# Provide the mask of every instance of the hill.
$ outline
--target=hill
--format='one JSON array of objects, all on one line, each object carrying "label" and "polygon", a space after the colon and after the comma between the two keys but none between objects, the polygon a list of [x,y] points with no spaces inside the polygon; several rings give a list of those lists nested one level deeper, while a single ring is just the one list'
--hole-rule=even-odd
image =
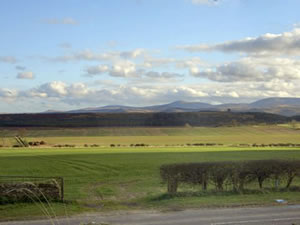
[{"label": "hill", "polygon": [[252,112],[252,113],[220,112],[208,112],[189,112],[167,113],[62,113],[40,114],[4,114],[0,115],[0,127],[136,127],[147,126],[151,127],[170,126],[217,126],[229,126],[255,124],[263,123],[272,124],[289,122],[292,119],[287,117],[273,114]]},{"label": "hill", "polygon": [[244,103],[232,104],[233,103],[225,104],[214,105],[207,103],[199,102],[195,102],[177,101],[167,104],[149,106],[141,107],[128,106],[124,105],[111,105],[100,107],[94,107],[79,109],[64,112],[54,111],[56,110],[43,112],[46,113],[146,113],[169,112],[186,112],[209,111],[226,111],[229,109],[235,112],[260,112],[271,113],[286,116],[291,116],[300,115],[300,98],[268,98],[260,100],[248,104]]}]

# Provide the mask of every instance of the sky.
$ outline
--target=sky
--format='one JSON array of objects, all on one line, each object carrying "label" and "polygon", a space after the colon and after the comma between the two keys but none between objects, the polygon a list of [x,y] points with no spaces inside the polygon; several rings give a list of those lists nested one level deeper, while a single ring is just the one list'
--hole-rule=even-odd
[{"label": "sky", "polygon": [[168,103],[179,100],[204,102],[212,104],[250,102],[267,97],[300,97],[300,0],[294,0],[108,0],[0,0],[0,113],[40,112],[47,110],[67,110],[108,105],[120,105],[142,106]]}]

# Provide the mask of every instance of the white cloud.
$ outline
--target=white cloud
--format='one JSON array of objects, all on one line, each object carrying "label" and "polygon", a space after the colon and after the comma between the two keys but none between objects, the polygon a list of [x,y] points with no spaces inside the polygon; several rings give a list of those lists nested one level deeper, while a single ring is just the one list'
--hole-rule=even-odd
[{"label": "white cloud", "polygon": [[237,52],[250,54],[263,55],[272,55],[276,54],[278,55],[282,54],[291,55],[300,55],[300,28],[296,28],[289,32],[285,32],[278,34],[267,33],[258,37],[250,37],[240,40],[224,42],[224,43],[210,45],[210,44],[189,45],[183,46],[178,46],[179,49],[183,49],[192,52],[210,51],[233,52]]},{"label": "white cloud", "polygon": [[56,24],[71,25],[77,25],[80,23],[74,19],[70,17],[66,17],[68,18],[57,19],[57,18],[46,19],[43,21],[44,23],[58,25]]},{"label": "white cloud", "polygon": [[39,97],[61,97],[67,95],[67,84],[63,83],[65,82],[58,81],[54,81],[52,82],[46,83],[42,85],[37,88],[33,89],[30,92],[29,90],[29,95]]},{"label": "white cloud", "polygon": [[195,88],[191,87],[182,86],[180,87],[172,88],[168,90],[168,95],[170,95],[170,98],[177,99],[192,99],[206,97],[208,96],[208,92],[207,94],[204,90],[199,90],[199,88]]},{"label": "white cloud", "polygon": [[128,61],[121,61],[117,63],[116,63],[111,66],[109,65],[105,65],[91,66],[87,68],[86,69],[86,76],[91,76],[107,74],[113,77],[133,78],[130,81],[137,84],[140,84],[144,82],[148,83],[149,82],[163,82],[176,81],[176,78],[183,78],[184,76],[183,74],[168,72],[160,72],[149,70],[151,71],[147,71],[144,69],[140,68],[140,65],[136,65],[134,62]]},{"label": "white cloud", "polygon": [[29,71],[27,72],[21,72],[17,74],[17,78],[20,79],[34,79],[35,77],[33,72]]},{"label": "white cloud", "polygon": [[96,75],[100,75],[106,73],[110,71],[110,67],[107,65],[99,65],[97,66],[91,66],[86,69],[87,74],[90,76]]},{"label": "white cloud", "polygon": [[130,61],[126,60],[127,61],[120,61],[110,66],[111,65],[101,65],[88,67],[86,70],[87,74],[87,76],[101,75],[106,73],[114,77],[135,77],[140,75],[143,73],[142,71],[137,69],[136,64]]},{"label": "white cloud", "polygon": [[89,92],[89,88],[85,85],[87,84],[81,83],[76,83],[69,85],[67,89],[68,95],[79,97],[81,97],[86,96]]},{"label": "white cloud", "polygon": [[89,50],[85,50],[81,51],[66,55],[54,57],[41,57],[44,59],[51,62],[64,62],[79,61],[83,60],[88,61],[103,61],[112,60],[118,57],[118,54],[112,53],[114,52],[104,53],[95,53],[92,51],[88,49]]},{"label": "white cloud", "polygon": [[16,98],[18,95],[18,91],[13,89],[4,88],[0,88],[0,97],[9,99],[12,98]]},{"label": "white cloud", "polygon": [[208,64],[201,59],[197,57],[194,57],[194,58],[178,60],[176,62],[176,66],[179,68],[191,68],[199,66],[207,66]]},{"label": "white cloud", "polygon": [[134,49],[136,50],[128,51],[120,52],[120,56],[126,59],[134,59],[147,53],[147,51],[143,49]]},{"label": "white cloud", "polygon": [[37,87],[27,90],[22,91],[7,89],[0,89],[0,100],[19,102],[23,104],[34,101],[37,104],[65,105],[65,109],[75,104],[77,108],[79,105],[90,106],[98,106],[110,104],[143,105],[147,105],[164,103],[168,103],[176,100],[195,101],[207,102],[212,103],[217,102],[221,103],[236,102],[248,102],[263,98],[272,97],[300,97],[300,90],[297,84],[300,79],[293,81],[295,82],[284,81],[277,79],[273,79],[269,81],[255,81],[230,83],[208,82],[209,83],[178,85],[174,86],[173,83],[150,83],[147,85],[132,84],[116,85],[107,85],[107,83],[100,85],[98,80],[97,85],[88,85],[85,83],[75,83],[69,84],[59,81],[55,81],[43,84]]},{"label": "white cloud", "polygon": [[110,73],[111,76],[120,77],[132,77],[137,76],[137,71],[136,67],[134,63],[129,61],[125,61],[123,62],[117,63],[112,66]]},{"label": "white cloud", "polygon": [[13,64],[17,62],[17,59],[15,57],[11,56],[0,56],[0,62],[5,63],[9,63]]},{"label": "white cloud", "polygon": [[184,69],[189,68],[187,69],[192,69],[199,66],[203,67],[207,67],[209,65],[208,64],[198,57],[188,58],[183,59],[167,58],[160,58],[146,57],[144,60],[143,64],[141,66],[147,69],[152,68],[161,68],[174,67],[177,69]]},{"label": "white cloud", "polygon": [[169,79],[172,78],[181,77],[184,75],[176,73],[164,72],[148,71],[150,72],[146,72],[145,75],[146,76],[150,78],[156,79],[159,78]]},{"label": "white cloud", "polygon": [[177,61],[175,60],[177,59],[171,58],[158,58],[149,57],[145,58],[145,59],[143,63],[143,66],[147,68],[151,68],[158,67],[167,66]]},{"label": "white cloud", "polygon": [[84,60],[87,61],[116,61],[134,59],[141,57],[145,57],[148,54],[146,50],[142,49],[136,49],[129,51],[114,51],[99,53],[93,51],[89,49],[86,49],[86,50],[75,52],[61,56],[51,57],[44,57],[46,56],[40,57],[43,59],[52,62],[72,62]]},{"label": "white cloud", "polygon": [[264,58],[246,57],[234,62],[225,63],[214,67],[203,70],[197,67],[190,70],[190,74],[196,77],[206,78],[213,81],[224,82],[254,81],[268,81],[274,79],[279,79],[285,81],[300,79],[300,60],[285,58],[279,58],[281,57],[273,58]]}]

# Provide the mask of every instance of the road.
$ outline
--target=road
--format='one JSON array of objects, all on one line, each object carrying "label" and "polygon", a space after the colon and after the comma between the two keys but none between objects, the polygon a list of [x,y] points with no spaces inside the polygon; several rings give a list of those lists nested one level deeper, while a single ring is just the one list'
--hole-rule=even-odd
[{"label": "road", "polygon": [[164,212],[147,211],[129,212],[114,213],[109,215],[99,214],[91,214],[72,217],[68,219],[66,218],[61,218],[57,220],[48,221],[44,220],[34,221],[8,222],[2,222],[0,225],[78,225],[88,223],[94,224],[125,225],[293,225],[291,224],[300,225],[300,205],[291,205],[289,206],[263,207],[243,208],[231,208],[209,209],[191,209],[182,211]]}]

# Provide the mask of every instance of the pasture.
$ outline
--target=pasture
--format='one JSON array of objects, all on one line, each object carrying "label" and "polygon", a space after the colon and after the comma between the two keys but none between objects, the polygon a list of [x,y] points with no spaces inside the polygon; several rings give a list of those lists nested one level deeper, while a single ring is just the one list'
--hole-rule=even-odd
[{"label": "pasture", "polygon": [[[270,148],[254,149],[226,147],[221,148],[195,147],[191,148],[187,147],[127,148],[61,148],[35,149],[31,148],[21,149],[0,149],[0,156],[1,174],[10,175],[43,176],[64,176],[65,182],[66,211],[63,204],[55,203],[51,204],[58,215],[64,215],[87,211],[101,211],[137,209],[150,209],[173,210],[190,207],[200,207],[275,204],[275,199],[286,199],[290,203],[300,203],[300,196],[298,192],[288,191],[283,192],[266,189],[258,192],[251,192],[240,195],[229,192],[215,193],[213,188],[204,193],[200,191],[200,187],[185,187],[179,190],[179,196],[172,198],[166,196],[166,185],[162,183],[159,174],[159,167],[163,164],[181,162],[195,162],[264,159],[300,159],[300,150],[293,148]],[[43,215],[39,208],[34,204],[15,204],[13,205],[0,205],[0,220],[30,218]],[[300,185],[300,181],[296,179],[295,184]],[[191,190],[187,193],[183,190]]]},{"label": "pasture", "polygon": [[[272,187],[272,180],[268,181],[265,189],[258,191],[251,191],[252,186],[248,187],[249,192],[242,194],[237,194],[227,191],[219,193],[211,186],[207,192],[201,192],[201,187],[179,186],[178,196],[171,198],[166,195],[166,184],[162,183],[159,173],[159,168],[162,164],[190,162],[225,161],[264,159],[300,159],[300,147],[250,147],[254,144],[289,143],[300,144],[300,131],[297,127],[288,124],[280,125],[243,126],[231,127],[164,127],[152,128],[146,127],[128,128],[0,128],[0,175],[49,176],[61,176],[65,178],[65,204],[57,203],[51,204],[57,215],[65,215],[83,212],[97,211],[106,212],[112,210],[148,209],[169,210],[175,210],[184,208],[199,207],[230,206],[276,204],[274,199],[284,199],[291,203],[300,203],[300,197],[299,192],[289,191],[276,191],[267,187]],[[32,218],[44,216],[37,204],[30,204],[18,203],[11,205],[0,205],[0,220]],[[28,141],[45,141],[47,145],[25,148],[11,148],[15,143],[14,136],[19,135]],[[215,143],[220,145],[214,146],[194,146],[195,143]],[[145,143],[149,147],[130,147],[131,144]],[[75,147],[63,148],[53,147],[66,144],[75,145]],[[300,180],[296,179],[294,184],[300,187]],[[95,144],[99,147],[89,147]],[[112,143],[116,147],[109,147]]]},{"label": "pasture", "polygon": [[19,135],[26,138],[27,141],[37,141],[42,140],[46,142],[49,147],[56,145],[71,144],[76,145],[76,147],[82,147],[86,144],[90,145],[95,144],[104,147],[110,146],[112,144],[126,147],[132,144],[142,143],[153,146],[179,146],[196,143],[213,143],[222,144],[228,146],[240,144],[254,144],[289,143],[300,144],[300,129],[295,128],[288,124],[281,125],[270,125],[248,126],[226,127],[139,127],[91,128],[4,128],[0,129],[0,145],[9,147],[15,144],[14,136]]}]

